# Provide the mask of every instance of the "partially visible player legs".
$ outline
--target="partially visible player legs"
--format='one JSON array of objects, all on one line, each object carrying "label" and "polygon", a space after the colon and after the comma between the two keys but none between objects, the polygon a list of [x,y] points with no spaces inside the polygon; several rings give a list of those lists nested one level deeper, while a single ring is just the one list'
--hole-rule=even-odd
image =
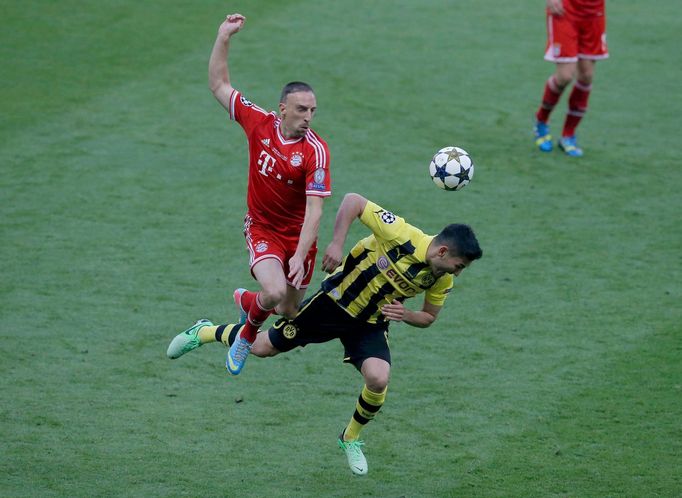
[{"label": "partially visible player legs", "polygon": [[553,148],[552,139],[550,132],[549,123],[550,116],[566,87],[572,80],[574,76],[576,68],[576,62],[569,62],[567,63],[557,63],[555,73],[551,75],[545,84],[541,104],[535,115],[535,120],[533,129],[535,144],[541,152],[551,152]]},{"label": "partially visible player legs", "polygon": [[[291,319],[297,314],[300,304],[305,294],[306,289],[297,289],[287,285],[285,298],[275,307],[274,314]],[[258,293],[242,288],[238,288],[233,291],[233,300],[238,313],[238,319],[237,324],[242,325],[246,323],[248,315],[248,311],[252,305]]]},{"label": "partially visible player legs", "polygon": [[368,471],[368,465],[361,448],[365,443],[359,439],[361,430],[377,415],[385,400],[390,372],[390,364],[383,359],[375,358],[368,358],[363,362],[361,371],[365,380],[365,384],[355,406],[355,410],[347,426],[339,437],[338,444],[345,452],[350,470],[357,475],[365,475]]},{"label": "partially visible player legs", "polygon": [[238,375],[241,371],[250,352],[259,328],[274,310],[275,306],[283,300],[286,294],[286,281],[283,269],[279,260],[275,258],[267,258],[256,263],[252,268],[253,274],[263,289],[256,295],[249,308],[246,322],[228,351],[226,362],[226,368],[231,375]]},{"label": "partially visible player legs", "polygon": [[566,154],[572,157],[581,157],[583,153],[582,149],[577,146],[576,134],[575,131],[582,118],[587,110],[589,97],[591,92],[595,61],[584,59],[580,59],[577,66],[578,70],[577,78],[569,98],[568,107],[568,112],[565,121],[559,146]]},{"label": "partially visible player legs", "polygon": [[307,289],[297,289],[287,284],[285,298],[277,305],[274,313],[281,316],[291,319],[295,317],[298,311],[300,304],[303,299]]}]

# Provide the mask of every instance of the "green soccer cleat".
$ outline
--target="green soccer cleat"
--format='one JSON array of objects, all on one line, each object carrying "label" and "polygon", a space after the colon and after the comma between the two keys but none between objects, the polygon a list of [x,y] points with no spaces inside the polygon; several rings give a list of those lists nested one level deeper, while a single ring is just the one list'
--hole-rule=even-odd
[{"label": "green soccer cleat", "polygon": [[364,444],[364,442],[359,440],[351,441],[343,441],[343,434],[338,437],[338,444],[340,448],[344,450],[347,458],[348,464],[354,475],[366,475],[368,471],[368,467],[366,459],[361,448]]},{"label": "green soccer cleat", "polygon": [[185,354],[201,346],[202,344],[198,336],[198,333],[200,329],[206,326],[213,326],[214,324],[210,321],[206,319],[199,319],[193,326],[176,336],[171,342],[167,351],[167,356],[171,359],[176,359]]}]

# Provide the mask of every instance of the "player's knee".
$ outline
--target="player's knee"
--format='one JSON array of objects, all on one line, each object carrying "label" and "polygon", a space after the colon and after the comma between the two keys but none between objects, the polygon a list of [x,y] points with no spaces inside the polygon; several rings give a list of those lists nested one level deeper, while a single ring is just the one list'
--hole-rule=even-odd
[{"label": "player's knee", "polygon": [[387,371],[385,372],[369,372],[365,377],[365,382],[369,390],[376,393],[380,393],[384,391],[387,387],[389,382],[389,372]]},{"label": "player's knee", "polygon": [[578,62],[577,71],[577,80],[579,81],[584,85],[591,85],[593,77],[594,74],[595,62],[591,60],[582,60]]},{"label": "player's knee", "polygon": [[289,319],[293,319],[297,314],[298,310],[298,306],[290,303],[282,302],[276,308],[276,314],[285,317]]},{"label": "player's knee", "polygon": [[274,348],[267,335],[268,333],[267,331],[259,332],[256,340],[252,347],[251,352],[255,356],[264,358],[267,357],[271,357],[280,354],[278,350]]},{"label": "player's knee", "polygon": [[577,80],[583,85],[587,86],[592,84],[593,77],[593,73],[591,71],[589,72],[580,72],[577,77]]},{"label": "player's knee", "polygon": [[571,83],[575,77],[576,71],[575,67],[563,67],[559,68],[555,74],[555,81],[557,86],[562,89]]},{"label": "player's knee", "polygon": [[273,285],[264,286],[261,292],[261,300],[263,305],[269,308],[273,308],[283,301],[286,296],[286,285],[281,285],[283,286],[273,284]]}]

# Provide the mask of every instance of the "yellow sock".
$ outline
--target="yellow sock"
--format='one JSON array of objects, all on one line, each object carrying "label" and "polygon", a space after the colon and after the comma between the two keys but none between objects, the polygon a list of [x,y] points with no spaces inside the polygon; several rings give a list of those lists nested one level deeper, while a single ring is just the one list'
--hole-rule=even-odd
[{"label": "yellow sock", "polygon": [[226,347],[230,347],[235,338],[240,327],[236,327],[235,324],[224,324],[226,325],[210,326],[205,326],[199,329],[198,336],[201,344],[205,344],[213,342],[217,342],[216,336],[217,334],[220,340]]},{"label": "yellow sock", "polygon": [[355,411],[343,434],[343,440],[348,441],[358,440],[361,431],[367,423],[373,419],[383,404],[386,398],[387,388],[379,393],[371,391],[365,385],[357,402]]},{"label": "yellow sock", "polygon": [[205,326],[199,329],[198,336],[202,345],[210,342],[216,342],[215,333],[218,327],[216,326]]}]

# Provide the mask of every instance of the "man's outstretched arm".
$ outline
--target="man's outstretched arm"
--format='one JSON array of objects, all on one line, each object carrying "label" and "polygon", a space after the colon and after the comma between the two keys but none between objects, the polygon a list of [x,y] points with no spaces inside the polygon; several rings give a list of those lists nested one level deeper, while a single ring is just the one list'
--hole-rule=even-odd
[{"label": "man's outstretched arm", "polygon": [[232,14],[227,16],[219,28],[209,61],[209,86],[216,99],[228,110],[230,97],[234,89],[231,85],[228,66],[228,58],[230,38],[242,28],[246,20],[241,14]]},{"label": "man's outstretched arm", "polygon": [[347,193],[338,209],[334,228],[333,239],[326,249],[322,262],[322,270],[329,272],[334,271],[341,263],[343,259],[343,246],[352,222],[357,218],[361,216],[367,203],[367,199],[360,195],[355,193]]}]

